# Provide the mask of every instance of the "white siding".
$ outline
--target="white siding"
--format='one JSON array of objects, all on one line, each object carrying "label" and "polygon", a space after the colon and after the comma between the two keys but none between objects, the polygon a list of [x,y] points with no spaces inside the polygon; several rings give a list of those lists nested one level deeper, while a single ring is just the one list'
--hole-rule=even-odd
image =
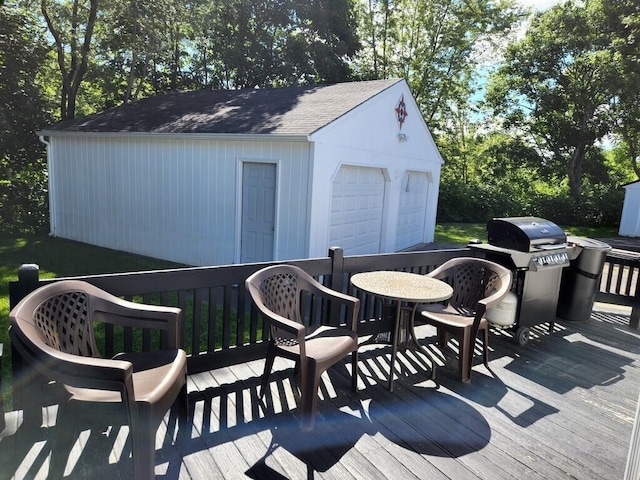
[{"label": "white siding", "polygon": [[[326,256],[328,248],[352,234],[345,229],[343,238],[331,233],[331,203],[333,182],[342,165],[381,171],[385,183],[380,244],[380,252],[392,252],[414,243],[433,241],[442,159],[406,83],[399,82],[304,139],[283,139],[276,136],[226,138],[205,135],[103,134],[84,134],[56,133],[50,136],[49,159],[52,234],[70,239],[194,265],[230,264],[240,261],[242,183],[241,175],[243,162],[266,162],[276,165],[277,176],[276,213],[274,260]],[[426,203],[422,214],[415,203],[409,209],[402,198],[406,175],[409,171],[426,176]],[[408,116],[400,129],[395,110],[401,96],[406,103]]]},{"label": "white siding", "polygon": [[[405,82],[399,82],[312,135],[313,148],[313,188],[311,201],[310,244],[310,256],[326,255],[327,248],[331,246],[328,241],[334,238],[329,230],[331,214],[330,205],[327,199],[330,194],[333,180],[342,165],[382,169],[386,183],[380,252],[393,252],[405,247],[403,238],[398,235],[399,218],[401,207],[401,193],[405,186],[406,172],[410,171],[427,175],[427,198],[424,208],[424,224],[422,235],[412,237],[412,243],[432,242],[434,237],[441,165],[442,159],[414,100]],[[395,108],[400,97],[404,96],[408,111],[408,116],[400,130],[395,114]]]},{"label": "white siding", "polygon": [[52,234],[88,243],[193,265],[229,264],[238,261],[240,181],[238,177],[241,161],[266,161],[278,164],[279,180],[278,205],[279,209],[276,242],[276,259],[301,258],[307,256],[308,230],[309,146],[302,142],[252,141],[223,141],[207,139],[140,136],[94,137],[87,136],[51,137],[50,157],[52,212]]},{"label": "white siding", "polygon": [[625,190],[625,195],[621,217],[619,231],[619,236],[640,237],[640,182],[635,182],[624,186]]}]

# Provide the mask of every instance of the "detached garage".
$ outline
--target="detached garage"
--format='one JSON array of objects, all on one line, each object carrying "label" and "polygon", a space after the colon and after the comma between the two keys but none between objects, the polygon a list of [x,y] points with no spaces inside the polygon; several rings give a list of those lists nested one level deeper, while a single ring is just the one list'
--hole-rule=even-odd
[{"label": "detached garage", "polygon": [[38,132],[48,151],[51,235],[192,265],[212,265],[326,256],[329,246],[341,246],[348,255],[397,251],[433,240],[440,173],[442,159],[404,79],[397,79],[318,86],[232,91],[196,91],[168,93],[59,124]]}]

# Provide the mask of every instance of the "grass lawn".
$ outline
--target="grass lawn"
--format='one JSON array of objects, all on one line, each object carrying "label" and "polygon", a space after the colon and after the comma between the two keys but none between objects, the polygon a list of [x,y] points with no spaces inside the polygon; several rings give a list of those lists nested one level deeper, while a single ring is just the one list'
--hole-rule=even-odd
[{"label": "grass lawn", "polygon": [[[8,283],[17,280],[17,272],[20,265],[27,263],[39,264],[41,278],[56,278],[73,276],[134,271],[142,271],[180,267],[184,265],[98,247],[45,235],[35,236],[17,236],[0,233],[0,343],[4,343],[4,349],[1,375],[4,380],[10,379],[10,363],[11,353],[8,341],[9,290]],[[439,243],[465,245],[472,239],[486,240],[485,224],[443,224],[436,227],[435,241]],[[617,236],[617,228],[597,229],[585,227],[571,227],[566,229],[570,234],[595,238],[603,238]],[[7,393],[8,380],[5,383],[4,397],[9,407],[11,401]]]},{"label": "grass lawn", "polygon": [[[40,266],[40,277],[45,278],[66,277],[71,276],[149,270],[178,267],[183,265],[98,247],[44,235],[40,236],[17,236],[0,233],[0,314],[2,318],[0,322],[5,321],[9,313],[8,282],[17,280],[17,272],[20,265],[27,263],[34,263]],[[5,343],[7,339],[5,324],[0,323],[0,342]]]}]

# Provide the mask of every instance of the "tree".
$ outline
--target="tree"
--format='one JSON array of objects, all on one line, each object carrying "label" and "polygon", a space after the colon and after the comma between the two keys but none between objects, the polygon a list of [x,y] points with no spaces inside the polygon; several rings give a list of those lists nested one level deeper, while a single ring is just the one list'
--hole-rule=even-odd
[{"label": "tree", "polygon": [[521,138],[497,130],[491,132],[483,131],[475,124],[465,123],[450,131],[458,134],[441,135],[439,149],[446,161],[442,168],[440,190],[440,199],[438,203],[438,217],[440,221],[469,222],[486,221],[494,217],[528,215],[540,211],[535,200],[544,196],[545,184],[542,180],[539,171],[540,159],[538,154],[532,146],[525,143]]},{"label": "tree", "polygon": [[310,81],[318,83],[323,82],[333,83],[347,80],[351,78],[351,69],[346,60],[354,56],[360,47],[359,41],[356,31],[356,20],[354,14],[353,0],[320,0],[306,1],[302,0],[298,2],[298,14],[302,20],[300,27],[304,33],[304,42],[311,53],[309,57],[314,68],[313,76]]},{"label": "tree", "polygon": [[92,37],[98,11],[98,0],[41,0],[40,5],[42,14],[54,41],[58,65],[61,76],[60,115],[62,119],[72,119],[75,115],[77,95],[86,72],[89,59]]},{"label": "tree", "polygon": [[188,20],[194,15],[188,9],[188,4],[171,0],[112,0],[100,3],[100,15],[95,27],[95,54],[93,64],[89,65],[89,75],[94,83],[101,83],[105,100],[103,108],[130,102],[147,95],[190,87],[189,74],[190,61],[188,53],[187,40],[193,28],[192,24],[200,19]]},{"label": "tree", "polygon": [[25,10],[20,9],[13,5],[0,7],[0,194],[0,227],[3,231],[30,232],[43,228],[47,223],[46,180],[44,156],[44,147],[34,133],[49,121],[48,111],[49,107],[45,99],[38,72],[45,58],[46,50],[42,34],[35,19]]},{"label": "tree", "polygon": [[620,79],[620,57],[610,49],[611,42],[610,33],[602,29],[604,9],[609,2],[588,1],[581,5],[569,1],[537,15],[533,20],[523,40],[508,46],[504,63],[491,80],[487,100],[494,106],[496,113],[504,115],[505,126],[526,132],[538,146],[547,166],[564,169],[573,198],[579,200],[585,160],[596,142],[612,131],[612,114],[617,96],[617,86]]},{"label": "tree", "polygon": [[105,106],[111,106],[147,95],[177,89],[215,88],[249,88],[343,81],[349,79],[351,74],[347,59],[356,53],[358,45],[351,1],[337,0],[256,0],[249,2],[237,0],[222,0],[214,2],[200,0],[179,4],[170,0],[112,0],[101,3],[101,12],[96,27],[96,61],[88,67],[93,83],[103,83]]},{"label": "tree", "polygon": [[473,73],[481,58],[481,50],[491,48],[495,40],[508,32],[520,18],[520,11],[514,7],[515,3],[509,0],[494,1],[488,0],[360,0],[359,5],[359,34],[363,47],[353,65],[356,76],[367,79],[401,77],[406,79],[421,108],[423,116],[432,129],[443,130],[447,128],[447,122],[458,114],[461,108],[466,108],[474,88]]},{"label": "tree", "polygon": [[355,25],[352,1],[336,0],[266,0],[249,2],[238,0],[226,0],[222,2],[206,2],[192,5],[197,13],[191,17],[199,19],[194,26],[193,46],[196,53],[194,57],[194,76],[217,88],[247,88],[345,81],[352,76],[347,60],[355,54],[359,46]]},{"label": "tree", "polygon": [[613,130],[619,135],[625,148],[636,176],[640,179],[640,90],[638,86],[640,82],[640,4],[634,0],[618,0],[614,2],[610,2],[604,10],[605,22],[603,26],[612,36],[611,48],[615,55],[619,56],[621,69],[617,86],[618,95]]}]

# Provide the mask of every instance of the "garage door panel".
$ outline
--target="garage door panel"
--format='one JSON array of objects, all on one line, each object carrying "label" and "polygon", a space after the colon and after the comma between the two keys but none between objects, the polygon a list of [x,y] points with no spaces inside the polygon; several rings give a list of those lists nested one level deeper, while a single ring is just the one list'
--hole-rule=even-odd
[{"label": "garage door panel", "polygon": [[405,182],[405,187],[400,196],[400,205],[399,207],[396,246],[398,250],[410,247],[423,242],[424,237],[425,221],[428,193],[428,178],[426,173],[422,172],[407,172]]},{"label": "garage door panel", "polygon": [[330,245],[342,247],[346,254],[355,254],[376,253],[380,251],[385,184],[384,176],[381,169],[349,166],[343,166],[337,174],[332,187],[330,235]]}]

